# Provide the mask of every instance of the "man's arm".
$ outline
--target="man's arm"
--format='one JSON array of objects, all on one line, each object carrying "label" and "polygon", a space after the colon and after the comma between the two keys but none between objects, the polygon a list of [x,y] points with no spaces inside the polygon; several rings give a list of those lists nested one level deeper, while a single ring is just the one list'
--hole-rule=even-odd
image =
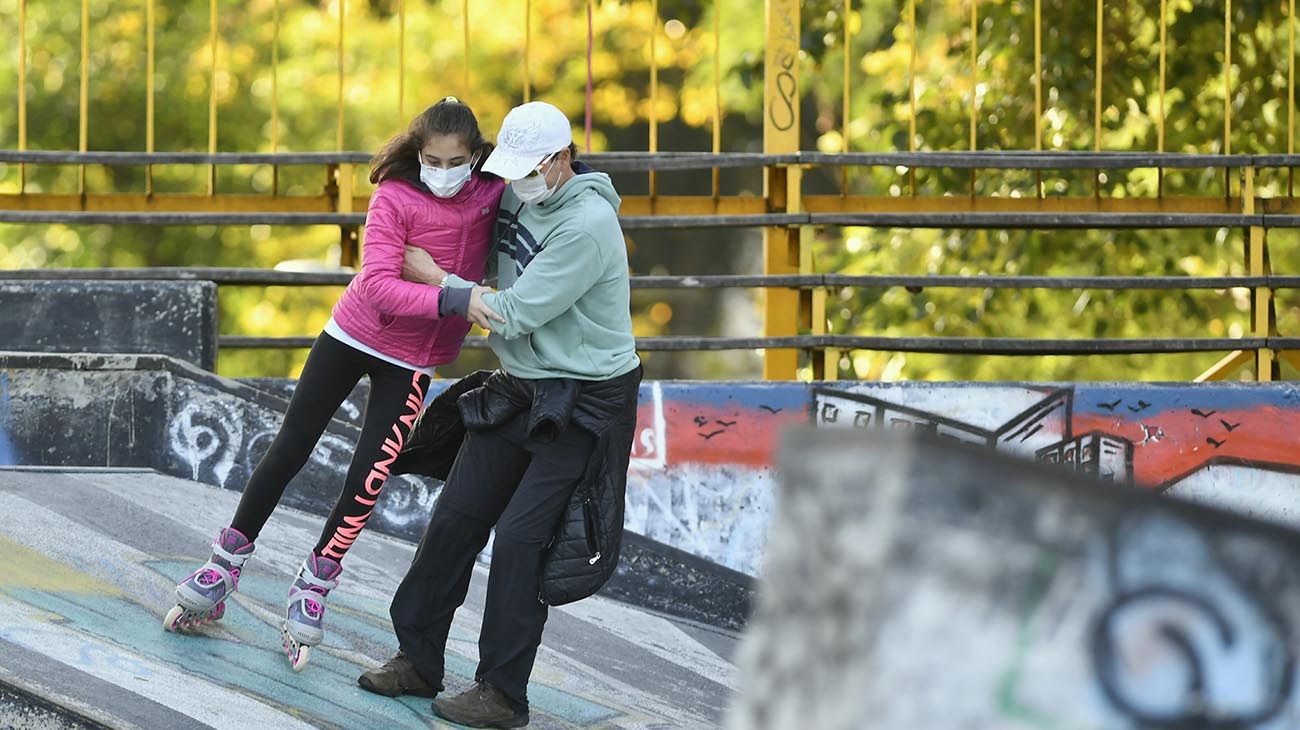
[{"label": "man's arm", "polygon": [[357,283],[369,302],[380,311],[390,315],[434,318],[438,316],[440,288],[406,280],[402,277],[404,241],[407,233],[401,213],[391,198],[391,193],[382,186],[372,195],[367,215],[361,270],[357,277]]}]

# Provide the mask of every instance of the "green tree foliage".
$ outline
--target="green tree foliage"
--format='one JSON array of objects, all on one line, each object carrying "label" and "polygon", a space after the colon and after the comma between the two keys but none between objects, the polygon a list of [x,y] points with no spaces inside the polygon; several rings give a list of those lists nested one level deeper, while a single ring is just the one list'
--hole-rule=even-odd
[{"label": "green tree foliage", "polygon": [[[1246,291],[1166,292],[927,290],[839,291],[830,311],[835,332],[903,335],[1073,337],[1193,337],[1241,335],[1249,328],[1249,301]],[[1106,275],[1223,275],[1244,273],[1242,231],[964,231],[852,229],[817,231],[819,269],[848,273]],[[975,72],[971,64],[971,0],[941,0],[916,4],[916,150],[970,150],[971,94],[975,93],[977,149],[1035,149],[1033,0],[978,1]],[[1096,4],[1042,0],[1043,148],[1051,150],[1157,150],[1159,116],[1159,3],[1107,1],[1103,14],[1101,136],[1095,135]],[[908,91],[913,47],[906,3],[866,0],[849,18],[851,82],[848,150],[908,150],[910,109]],[[1165,150],[1182,152],[1224,152],[1224,3],[1170,0],[1165,21],[1168,37]],[[1129,379],[1189,379],[1212,364],[1216,355],[1103,357],[989,358],[857,352],[841,359],[842,375],[875,378],[1086,380]],[[1231,152],[1287,152],[1287,29],[1284,3],[1234,3],[1231,96]],[[806,149],[842,150],[843,20],[840,2],[805,3],[806,92]],[[1032,198],[1039,183],[1034,173],[951,170],[890,170],[854,170],[849,179],[850,193],[901,196],[951,194]],[[1156,197],[1156,170],[1044,172],[1041,185],[1046,196]],[[1165,171],[1163,195],[1223,195],[1223,170]],[[1297,258],[1287,232],[1270,233],[1273,269],[1293,272]],[[1286,195],[1287,178],[1280,174],[1258,180],[1259,195]],[[1281,327],[1295,321],[1298,309],[1290,299],[1278,302]],[[825,174],[809,185],[838,189],[838,181]]]},{"label": "green tree foliage", "polygon": [[[1034,149],[1034,0],[919,0],[914,44],[907,0],[853,0],[806,0],[802,13],[802,147],[824,150],[969,150],[973,93],[978,149]],[[653,114],[661,150],[709,150],[713,120],[715,53],[721,64],[722,148],[737,151],[761,150],[763,22],[761,6],[744,0],[659,0],[657,19],[648,0],[594,2],[593,150],[647,150]],[[524,99],[524,0],[470,4],[468,60],[460,2],[406,3],[403,64],[399,0],[347,0],[343,53],[343,149],[374,150],[425,105],[449,93],[470,100],[490,134],[508,108]],[[833,291],[829,308],[833,332],[894,335],[1094,337],[1231,336],[1248,329],[1249,305],[1245,292],[890,290]],[[838,229],[808,230],[818,271],[853,273],[1207,275],[1243,273],[1241,231],[968,231]],[[225,151],[302,151],[338,149],[338,0],[220,0],[216,52],[217,149]],[[1223,0],[1168,0],[1165,150],[1212,153],[1224,151],[1224,97],[1230,88],[1232,152],[1286,152],[1288,23],[1285,2],[1233,3],[1233,47],[1226,88]],[[1159,3],[1105,0],[1103,21],[1101,137],[1095,136],[1095,3],[1042,0],[1043,148],[1048,149],[1156,150],[1161,108],[1158,61]],[[5,226],[0,228],[0,266],[271,266],[293,260],[326,267],[339,261],[339,231],[334,228]],[[855,195],[1020,197],[1059,196],[1129,198],[1224,195],[1223,170],[1165,171],[1159,192],[1156,171],[1021,172],[863,168],[849,171],[848,192]],[[90,2],[88,149],[141,151],[145,146],[145,2],[109,3]],[[897,379],[1188,379],[1212,363],[1215,355],[1070,358],[986,358],[858,352],[840,362],[843,376]],[[209,140],[208,105],[213,79],[207,3],[156,0],[156,149],[204,152]],[[28,1],[28,147],[77,150],[81,20],[76,4]],[[587,69],[585,4],[571,0],[533,0],[527,55],[532,97],[556,102],[581,127]],[[637,233],[629,238],[636,273],[746,273],[760,270],[756,232]],[[751,293],[637,292],[638,334],[753,334],[758,326]],[[319,330],[339,289],[222,288],[222,332],[302,336]],[[220,168],[217,193],[321,195],[326,182],[322,168]],[[650,356],[653,376],[757,376],[756,354]],[[302,352],[223,352],[221,370],[230,374],[292,374],[301,366]],[[87,192],[143,192],[143,168],[86,168]],[[163,165],[152,170],[157,191],[207,194],[208,169]],[[26,191],[77,194],[77,168],[29,165]],[[657,190],[665,194],[708,194],[709,173],[659,175]],[[0,98],[17,98],[17,43],[0,56]],[[1297,272],[1292,235],[1270,233],[1274,270]],[[724,193],[761,194],[761,178],[753,170],[723,172]],[[17,105],[0,104],[0,148],[17,147]],[[807,192],[839,192],[839,170],[810,170]],[[16,38],[19,0],[0,0],[0,32]],[[1283,292],[1278,319],[1283,333],[1300,321],[1300,308]],[[1286,171],[1257,180],[1260,195],[1286,195]],[[842,119],[846,23],[849,31],[850,115]],[[18,170],[0,165],[0,193],[17,193]],[[645,193],[647,175],[620,175],[620,190]],[[915,67],[915,138],[907,88]],[[651,34],[659,78],[651,102]],[[714,13],[721,13],[723,35],[715,46]],[[977,33],[971,38],[971,2],[976,1]],[[360,169],[357,190],[369,190]]]}]

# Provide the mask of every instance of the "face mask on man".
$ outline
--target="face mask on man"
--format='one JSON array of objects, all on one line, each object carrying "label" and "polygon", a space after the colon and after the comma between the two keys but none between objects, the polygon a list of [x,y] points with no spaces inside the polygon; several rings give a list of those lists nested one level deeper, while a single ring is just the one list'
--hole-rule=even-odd
[{"label": "face mask on man", "polygon": [[553,156],[539,164],[539,168],[527,177],[511,182],[511,189],[521,202],[532,205],[540,204],[556,193],[556,188],[550,187],[547,183],[547,178],[554,160]]},{"label": "face mask on man", "polygon": [[433,194],[442,198],[448,198],[454,196],[466,183],[470,178],[474,164],[473,160],[465,164],[447,169],[425,165],[421,155],[419,159],[420,169],[420,179]]}]

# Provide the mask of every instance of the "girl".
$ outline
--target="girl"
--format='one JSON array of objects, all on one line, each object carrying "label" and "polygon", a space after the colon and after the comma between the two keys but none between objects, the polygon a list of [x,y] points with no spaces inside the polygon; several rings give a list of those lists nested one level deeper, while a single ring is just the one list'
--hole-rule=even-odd
[{"label": "girl", "polygon": [[455,360],[471,324],[465,318],[440,316],[446,309],[441,287],[401,280],[406,244],[425,250],[445,270],[475,281],[483,276],[504,182],[480,170],[493,146],[484,139],[471,108],[449,96],[415,117],[406,132],[390,140],[372,161],[370,181],[377,185],[368,207],[362,268],[333,309],[332,316],[311,349],[276,438],[248,481],[232,521],[214,540],[210,560],[176,587],[177,604],[163,619],[166,630],[185,629],[222,618],[225,600],[236,591],[240,573],[261,530],[293,476],[304,466],[333,414],[363,375],[370,377],[370,390],[360,435],[342,491],[314,549],[309,553],[290,588],[281,642],[295,669],[300,671],[310,657],[310,648],[324,640],[323,615],[327,593],[337,585],[343,557],[369,518],[393,462],[420,411],[434,367]]}]

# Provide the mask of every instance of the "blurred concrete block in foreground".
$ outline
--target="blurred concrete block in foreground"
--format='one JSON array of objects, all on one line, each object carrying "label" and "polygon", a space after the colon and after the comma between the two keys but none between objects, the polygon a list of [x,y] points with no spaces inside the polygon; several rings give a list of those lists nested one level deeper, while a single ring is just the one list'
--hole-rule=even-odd
[{"label": "blurred concrete block in foreground", "polygon": [[782,444],[782,485],[754,617],[739,656],[741,689],[727,719],[732,730],[767,728],[1277,728],[1300,728],[1300,699],[1295,672],[1300,616],[1300,535],[1282,528],[1138,490],[1093,481],[974,447],[909,438],[896,434],[799,430]]}]

